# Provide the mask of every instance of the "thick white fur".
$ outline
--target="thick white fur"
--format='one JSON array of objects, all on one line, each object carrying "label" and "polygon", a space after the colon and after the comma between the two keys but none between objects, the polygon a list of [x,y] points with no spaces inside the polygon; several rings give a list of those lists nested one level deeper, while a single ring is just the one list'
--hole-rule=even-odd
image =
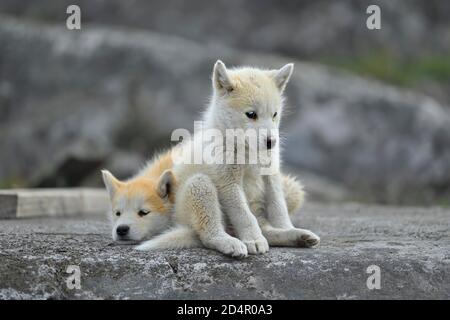
[{"label": "thick white fur", "polygon": [[[292,178],[283,176],[278,170],[274,175],[262,176],[259,165],[200,164],[196,165],[176,164],[173,169],[178,184],[175,203],[174,220],[177,224],[190,227],[203,245],[231,256],[240,257],[250,254],[259,254],[267,252],[270,244],[276,246],[294,246],[311,247],[319,244],[320,238],[308,230],[295,228],[291,222],[288,212],[297,208],[302,204],[304,197],[302,186]],[[204,117],[204,129],[219,129],[224,135],[227,128],[256,129],[278,129],[283,103],[282,93],[292,72],[293,65],[289,64],[278,70],[269,71],[251,68],[228,70],[222,62],[217,61],[213,73],[213,96]],[[176,231],[181,246],[191,244],[193,233]],[[160,240],[153,239],[139,246],[140,250],[157,248]],[[225,216],[235,231],[237,239],[225,233],[224,218]],[[248,111],[256,111],[259,116],[258,121],[250,121],[244,114]],[[279,161],[279,149],[274,149],[270,154],[272,161]],[[190,144],[194,146],[203,141],[194,137]],[[217,150],[226,153],[236,153],[236,148],[231,150]],[[279,145],[279,137],[274,137]],[[273,117],[276,111],[279,117]],[[160,243],[162,248],[168,245]],[[169,232],[166,237],[172,237]],[[284,199],[288,194],[289,200]]]},{"label": "thick white fur", "polygon": [[178,225],[169,229],[161,234],[155,237],[150,240],[144,242],[136,247],[134,248],[137,250],[143,251],[159,249],[178,249],[187,248],[202,247],[202,244],[198,237],[193,229],[187,226]]},{"label": "thick white fur", "polygon": [[[203,247],[202,241],[199,239],[198,234],[193,228],[185,225],[177,225],[150,240],[138,245],[135,249],[142,251],[165,249],[179,249]],[[297,232],[309,234],[309,230],[296,231],[300,229],[291,229],[287,231],[282,229],[278,229],[269,225],[265,219],[260,219],[260,223],[264,225],[265,236],[268,240],[271,246],[291,246],[308,247],[313,245],[307,243],[309,237],[302,237],[303,234],[298,235]],[[285,200],[287,204],[289,214],[295,213],[304,203],[304,193],[302,184],[298,182],[295,178],[288,176],[283,176],[283,190],[285,190]],[[233,249],[232,245],[236,244],[236,240],[232,240],[231,248],[221,250],[236,257],[244,256],[241,252],[246,250],[241,247],[241,250]],[[222,235],[222,229],[218,233],[227,238],[227,235]],[[217,201],[213,203],[217,206]],[[314,239],[313,234],[310,238]],[[223,221],[220,217],[217,219]],[[213,232],[214,228],[209,231]],[[218,208],[214,208],[217,212]]]}]

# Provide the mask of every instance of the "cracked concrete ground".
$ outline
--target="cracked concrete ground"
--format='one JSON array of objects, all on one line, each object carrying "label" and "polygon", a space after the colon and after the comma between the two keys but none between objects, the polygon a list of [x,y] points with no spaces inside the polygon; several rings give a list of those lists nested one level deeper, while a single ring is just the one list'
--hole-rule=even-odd
[{"label": "cracked concrete ground", "polygon": [[[369,206],[357,204],[325,204],[310,203],[294,218],[296,224],[317,232],[322,238],[322,245],[316,249],[284,248],[272,248],[265,256],[254,256],[241,260],[234,260],[206,249],[196,249],[180,251],[142,252],[133,251],[131,246],[120,246],[111,243],[109,226],[106,217],[100,216],[54,219],[0,220],[0,299],[175,299],[231,299],[235,298],[252,299],[391,299],[450,299],[450,210],[442,208],[404,208]],[[67,265],[79,265],[81,272],[81,289],[69,290],[66,285]],[[381,289],[369,290],[365,284],[369,275],[366,271],[369,265],[378,265],[381,270]]]}]

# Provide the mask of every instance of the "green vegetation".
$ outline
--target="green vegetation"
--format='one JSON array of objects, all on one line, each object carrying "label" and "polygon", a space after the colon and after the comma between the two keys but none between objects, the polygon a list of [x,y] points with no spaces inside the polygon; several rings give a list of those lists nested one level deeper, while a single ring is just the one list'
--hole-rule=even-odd
[{"label": "green vegetation", "polygon": [[320,59],[320,62],[329,65],[342,68],[361,75],[373,77],[396,85],[407,87],[413,87],[421,81],[426,80],[430,80],[440,82],[450,82],[450,55],[426,55],[419,57],[404,59],[400,58],[388,53],[381,52],[350,58],[328,58]]},{"label": "green vegetation", "polygon": [[17,178],[10,178],[8,179],[0,180],[0,189],[1,189],[22,188],[26,186],[26,185],[23,179]]}]

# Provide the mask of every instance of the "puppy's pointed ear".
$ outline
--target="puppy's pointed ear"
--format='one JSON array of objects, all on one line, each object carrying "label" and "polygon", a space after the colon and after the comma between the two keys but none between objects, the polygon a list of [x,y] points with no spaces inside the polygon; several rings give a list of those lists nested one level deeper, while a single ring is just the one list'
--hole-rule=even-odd
[{"label": "puppy's pointed ear", "polygon": [[272,77],[276,85],[279,89],[282,93],[283,92],[292,74],[294,68],[294,64],[290,63],[277,70],[270,71]]},{"label": "puppy's pointed ear", "polygon": [[108,170],[103,170],[101,171],[102,173],[103,181],[111,199],[113,198],[116,192],[120,187],[123,184],[119,180],[112,175]]},{"label": "puppy's pointed ear", "polygon": [[214,89],[220,92],[230,92],[234,90],[233,84],[229,76],[225,65],[222,61],[218,60],[215,64],[214,66],[212,78],[213,82],[213,85]]},{"label": "puppy's pointed ear", "polygon": [[163,199],[169,199],[172,194],[174,186],[175,186],[175,178],[171,170],[165,170],[162,174],[159,180],[157,188],[158,195]]}]

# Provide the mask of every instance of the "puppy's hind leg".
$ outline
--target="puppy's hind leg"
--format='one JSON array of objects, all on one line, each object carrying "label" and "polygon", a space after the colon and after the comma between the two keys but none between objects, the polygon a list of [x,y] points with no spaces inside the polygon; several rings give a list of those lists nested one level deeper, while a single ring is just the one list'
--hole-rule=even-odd
[{"label": "puppy's hind leg", "polygon": [[271,246],[277,246],[314,247],[320,243],[320,238],[311,231],[294,227],[288,215],[300,207],[304,200],[303,186],[292,178],[279,174],[265,177],[266,181],[266,202],[267,218],[263,219],[259,218],[262,232]]},{"label": "puppy's hind leg", "polygon": [[223,216],[220,207],[216,187],[208,176],[201,174],[197,174],[189,178],[181,189],[177,192],[177,212],[189,212],[191,226],[196,232],[204,246],[218,251],[233,257],[243,257],[247,256],[247,249],[244,243],[238,239],[233,237],[226,233],[222,219]]},{"label": "puppy's hind leg", "polygon": [[317,235],[310,231],[305,229],[295,228],[283,229],[285,228],[277,228],[270,225],[267,220],[259,217],[259,221],[261,228],[263,234],[267,240],[270,246],[278,246],[299,247],[310,248],[315,247],[320,244],[320,239]]}]

